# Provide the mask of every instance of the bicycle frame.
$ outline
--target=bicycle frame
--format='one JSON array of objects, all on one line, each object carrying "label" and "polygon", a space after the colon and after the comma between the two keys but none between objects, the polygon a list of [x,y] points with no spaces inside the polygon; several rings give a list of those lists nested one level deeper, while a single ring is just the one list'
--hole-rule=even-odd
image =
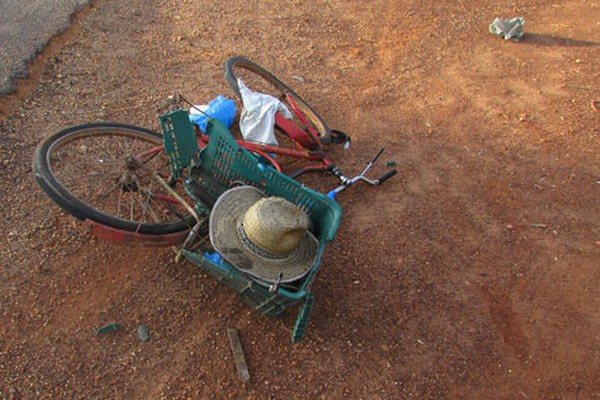
[{"label": "bicycle frame", "polygon": [[[291,96],[286,94],[288,102],[291,105],[292,111],[296,116],[306,127],[306,131],[301,128],[293,122],[285,118],[279,112],[275,114],[275,125],[277,129],[287,136],[296,147],[296,149],[260,143],[251,142],[240,139],[236,140],[239,146],[249,151],[265,158],[277,171],[282,172],[282,167],[275,159],[274,155],[278,155],[294,159],[298,159],[317,163],[308,165],[288,174],[289,177],[295,178],[305,173],[312,172],[331,172],[335,167],[335,163],[330,159],[326,157],[318,135],[316,131],[311,125],[306,117],[296,105]],[[201,148],[205,147],[209,139],[207,135],[198,131],[198,143]]]}]

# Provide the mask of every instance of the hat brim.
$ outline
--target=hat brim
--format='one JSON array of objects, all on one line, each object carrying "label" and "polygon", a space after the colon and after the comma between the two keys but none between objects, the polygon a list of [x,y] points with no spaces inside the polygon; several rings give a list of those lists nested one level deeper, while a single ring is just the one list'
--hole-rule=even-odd
[{"label": "hat brim", "polygon": [[266,196],[259,190],[251,186],[241,186],[229,190],[223,193],[212,208],[209,220],[209,233],[211,242],[216,251],[229,263],[239,269],[263,281],[270,283],[278,281],[282,273],[281,282],[291,282],[299,279],[308,273],[316,261],[318,250],[318,241],[314,235],[308,231],[293,251],[281,258],[273,259],[264,257],[254,252],[247,247],[239,236],[237,229],[238,221],[252,205]]}]

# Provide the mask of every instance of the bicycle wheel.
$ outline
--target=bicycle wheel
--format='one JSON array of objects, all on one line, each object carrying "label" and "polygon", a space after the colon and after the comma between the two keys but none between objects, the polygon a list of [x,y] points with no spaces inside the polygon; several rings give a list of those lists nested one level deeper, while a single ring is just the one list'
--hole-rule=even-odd
[{"label": "bicycle wheel", "polygon": [[[166,180],[171,172],[160,134],[138,127],[112,123],[94,123],[71,127],[56,133],[45,139],[36,149],[33,160],[33,168],[36,180],[43,190],[65,211],[82,220],[89,219],[117,229],[146,234],[166,234],[190,229],[196,221],[157,180],[156,174]],[[183,194],[182,184],[174,189],[179,194]]]},{"label": "bicycle wheel", "polygon": [[[232,57],[227,60],[224,67],[224,75],[229,85],[235,93],[237,97],[241,100],[241,96],[238,81],[239,77],[249,89],[255,92],[269,94],[277,98],[288,107],[294,116],[294,121],[297,126],[302,128],[305,132],[308,128],[307,123],[315,130],[319,137],[320,143],[329,143],[331,139],[331,131],[319,114],[305,101],[291,89],[269,72],[257,64],[243,57]],[[289,98],[294,104],[300,113],[307,119],[303,122],[294,111],[294,107],[290,103]]]}]

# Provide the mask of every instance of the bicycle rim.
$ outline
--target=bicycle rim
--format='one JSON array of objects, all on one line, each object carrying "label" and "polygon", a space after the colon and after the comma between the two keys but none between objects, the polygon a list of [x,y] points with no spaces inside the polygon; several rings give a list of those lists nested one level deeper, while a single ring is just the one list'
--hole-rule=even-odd
[{"label": "bicycle rim", "polygon": [[[61,131],[49,137],[38,146],[34,156],[33,165],[36,181],[49,196],[68,213],[82,220],[89,219],[117,229],[146,234],[165,234],[188,230],[196,221],[174,197],[159,183],[157,175],[166,180],[170,173],[168,159],[163,149],[161,136],[151,131],[133,126],[109,123],[99,123],[75,126]],[[185,194],[181,184],[173,189],[180,195]]]},{"label": "bicycle rim", "polygon": [[224,67],[224,71],[225,77],[229,85],[241,101],[241,96],[238,81],[239,77],[249,89],[255,92],[264,93],[274,96],[287,106],[290,111],[294,114],[293,107],[290,103],[290,98],[301,114],[305,116],[309,126],[294,115],[294,121],[296,125],[306,131],[311,127],[315,130],[321,143],[329,143],[331,138],[331,132],[327,125],[318,113],[305,101],[292,90],[272,74],[257,64],[243,57],[234,57],[227,60]]}]

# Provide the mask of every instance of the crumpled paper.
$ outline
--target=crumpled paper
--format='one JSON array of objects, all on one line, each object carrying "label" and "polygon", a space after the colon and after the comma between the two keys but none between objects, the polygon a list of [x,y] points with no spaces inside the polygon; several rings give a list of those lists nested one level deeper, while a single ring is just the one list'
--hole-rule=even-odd
[{"label": "crumpled paper", "polygon": [[493,34],[506,40],[510,40],[517,41],[521,40],[524,35],[524,28],[525,18],[518,18],[504,19],[496,18],[493,22],[489,27],[489,31]]}]

